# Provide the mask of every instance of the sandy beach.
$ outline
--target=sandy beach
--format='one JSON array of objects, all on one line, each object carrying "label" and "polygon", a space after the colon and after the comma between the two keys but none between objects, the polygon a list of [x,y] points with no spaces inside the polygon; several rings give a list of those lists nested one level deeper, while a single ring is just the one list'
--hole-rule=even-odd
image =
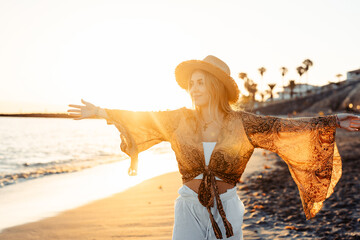
[{"label": "sandy beach", "polygon": [[99,239],[167,239],[171,238],[173,223],[173,208],[174,202],[178,195],[177,191],[181,184],[181,178],[179,173],[173,172],[153,178],[127,190],[107,198],[90,203],[78,208],[64,212],[55,217],[51,217],[37,222],[22,225],[4,230],[0,235],[0,239],[8,240],[17,239],[76,239],[80,240]]},{"label": "sandy beach", "polygon": [[[109,197],[91,202],[80,207],[74,209],[63,211],[55,216],[5,229],[0,234],[0,239],[8,240],[15,239],[127,239],[171,239],[174,220],[174,202],[178,196],[178,190],[181,186],[181,175],[177,172],[171,172],[147,180],[127,190],[114,194]],[[275,158],[269,158],[269,155],[264,156],[264,150],[259,149],[255,151],[242,178],[245,179],[254,174],[257,170],[263,171],[265,166],[271,165]]]}]

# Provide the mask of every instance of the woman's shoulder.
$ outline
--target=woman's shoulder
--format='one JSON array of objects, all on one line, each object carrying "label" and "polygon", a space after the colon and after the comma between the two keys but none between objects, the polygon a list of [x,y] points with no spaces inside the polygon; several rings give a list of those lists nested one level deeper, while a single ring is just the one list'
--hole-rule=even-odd
[{"label": "woman's shoulder", "polygon": [[185,118],[187,119],[192,118],[190,119],[195,118],[195,110],[184,107],[173,110],[168,110],[164,112],[166,112],[173,117],[176,118],[180,119],[184,117]]},{"label": "woman's shoulder", "polygon": [[228,114],[229,116],[230,121],[236,123],[241,122],[242,125],[246,128],[259,124],[263,123],[268,119],[262,115],[261,115],[243,110],[233,110]]},{"label": "woman's shoulder", "polygon": [[228,113],[229,116],[232,117],[239,118],[251,116],[256,116],[256,114],[250,112],[244,111],[246,110],[237,109],[235,110],[233,110]]},{"label": "woman's shoulder", "polygon": [[168,112],[170,112],[181,115],[193,115],[195,111],[195,110],[184,107],[181,107],[183,108],[179,108],[174,110],[168,110]]}]

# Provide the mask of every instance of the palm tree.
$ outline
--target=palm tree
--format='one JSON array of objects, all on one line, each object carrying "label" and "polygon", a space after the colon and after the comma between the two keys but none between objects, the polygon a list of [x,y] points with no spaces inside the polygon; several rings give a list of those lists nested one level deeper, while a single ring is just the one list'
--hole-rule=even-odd
[{"label": "palm tree", "polygon": [[243,80],[245,80],[247,77],[247,73],[242,72],[240,73],[239,73],[238,77]]},{"label": "palm tree", "polygon": [[[305,72],[305,68],[302,66],[300,66],[296,68],[298,75],[299,73],[300,78],[299,82],[301,83],[301,77]],[[301,92],[300,93],[301,95]]]},{"label": "palm tree", "polygon": [[244,80],[244,86],[245,88],[249,93],[254,103],[255,101],[255,95],[257,91],[257,84],[252,81],[252,80],[247,77],[247,73],[242,72],[238,75],[240,79]]},{"label": "palm tree", "polygon": [[[288,71],[288,69],[287,68],[283,66],[283,67],[280,68],[281,73],[282,77],[283,92],[285,93],[285,91],[284,78]],[[284,93],[282,98],[284,99]]]},{"label": "palm tree", "polygon": [[290,80],[289,82],[290,94],[291,100],[293,97],[294,89],[296,85],[295,82],[295,80]]},{"label": "palm tree", "polygon": [[248,80],[246,84],[248,86],[246,87],[247,89],[250,93],[252,97],[253,102],[255,102],[255,97],[257,90],[257,85],[253,80],[249,79]]},{"label": "palm tree", "polygon": [[273,88],[274,88],[276,84],[268,84],[268,85],[270,88],[270,96],[271,94],[270,98],[272,102],[273,100]]},{"label": "palm tree", "polygon": [[261,76],[262,80],[263,80],[263,76],[266,71],[266,68],[264,67],[262,67],[258,69],[259,72]]},{"label": "palm tree", "polygon": [[309,59],[305,59],[303,62],[305,70],[308,71],[309,69],[309,68],[313,66],[313,62]]},{"label": "palm tree", "polygon": [[260,94],[261,98],[261,101],[264,102],[264,99],[265,95],[262,91]]},{"label": "palm tree", "polygon": [[261,81],[263,86],[264,82],[263,78],[265,71],[266,73],[266,68],[265,67],[261,67],[259,68],[258,69],[258,70],[261,76]]},{"label": "palm tree", "polygon": [[337,74],[336,76],[338,79],[338,84],[340,82],[343,75],[341,74]]},{"label": "palm tree", "polygon": [[306,75],[306,84],[308,84],[308,70],[311,69],[309,68],[313,66],[313,62],[309,59],[305,59],[303,62],[304,68]]}]

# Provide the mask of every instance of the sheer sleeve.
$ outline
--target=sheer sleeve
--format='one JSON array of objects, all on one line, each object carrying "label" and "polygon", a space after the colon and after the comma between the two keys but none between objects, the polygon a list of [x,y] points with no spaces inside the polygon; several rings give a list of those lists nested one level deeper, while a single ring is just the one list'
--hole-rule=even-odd
[{"label": "sheer sleeve", "polygon": [[132,166],[137,163],[139,153],[163,141],[169,141],[173,133],[177,128],[180,118],[185,110],[187,108],[182,108],[177,110],[153,112],[137,112],[124,110],[110,109],[105,109],[108,116],[107,120],[107,124],[114,124],[120,133],[121,141],[120,149],[131,158]]},{"label": "sheer sleeve", "polygon": [[262,116],[249,113],[243,112],[242,119],[245,130],[249,140],[254,147],[263,148],[276,153],[287,163],[291,175],[298,187],[304,210],[307,219],[314,217],[320,210],[324,200],[331,195],[336,184],[339,180],[341,176],[341,159],[335,142],[336,124],[336,115],[321,117],[288,119],[269,116]]}]

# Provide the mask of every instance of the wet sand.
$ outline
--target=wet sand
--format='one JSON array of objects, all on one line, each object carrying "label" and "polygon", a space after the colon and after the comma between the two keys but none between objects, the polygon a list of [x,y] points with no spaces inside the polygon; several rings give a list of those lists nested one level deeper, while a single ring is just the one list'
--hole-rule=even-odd
[{"label": "wet sand", "polygon": [[167,239],[171,238],[173,225],[173,211],[174,201],[178,195],[177,191],[181,184],[181,178],[178,172],[166,174],[153,178],[142,183],[125,191],[104,199],[92,202],[81,207],[61,213],[57,216],[11,228],[5,229],[0,235],[0,239],[4,240],[33,239],[75,239],[79,240],[108,239],[147,239],[151,240],[160,239]]}]

